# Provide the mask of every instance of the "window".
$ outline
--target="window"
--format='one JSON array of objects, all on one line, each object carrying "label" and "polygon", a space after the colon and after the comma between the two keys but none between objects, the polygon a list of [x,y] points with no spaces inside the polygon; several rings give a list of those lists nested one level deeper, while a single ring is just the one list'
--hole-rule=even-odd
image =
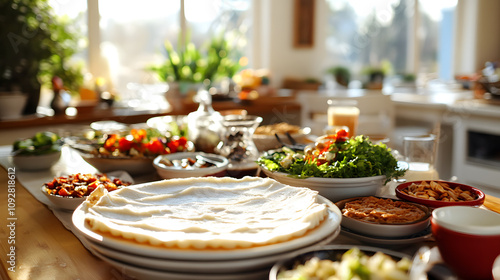
[{"label": "window", "polygon": [[375,0],[371,1],[355,0],[327,0],[330,10],[328,17],[327,53],[332,65],[348,66],[353,74],[360,76],[366,66],[382,68],[396,74],[407,74],[434,73],[444,80],[451,80],[452,66],[451,57],[453,53],[453,22],[454,10],[457,1],[407,0]]},{"label": "window", "polygon": [[[227,40],[237,48],[239,55],[247,54],[250,30],[251,0],[180,0],[176,1],[152,0],[100,0],[97,5],[98,9],[89,8],[90,18],[100,18],[98,31],[89,28],[88,35],[90,40],[100,40],[98,47],[101,53],[97,69],[89,69],[96,75],[109,79],[116,91],[126,95],[128,90],[127,83],[145,83],[154,81],[154,75],[145,69],[150,65],[160,63],[165,59],[163,47],[165,40],[170,41],[174,47],[179,46],[179,38],[185,37],[199,47],[206,42],[212,36],[224,33]],[[64,15],[74,18],[79,14],[86,18],[87,12],[87,1],[69,1],[61,4],[56,0],[52,0],[52,5],[57,14]],[[86,48],[81,56],[88,56],[90,52]],[[86,22],[79,21],[81,25],[87,27]]]}]

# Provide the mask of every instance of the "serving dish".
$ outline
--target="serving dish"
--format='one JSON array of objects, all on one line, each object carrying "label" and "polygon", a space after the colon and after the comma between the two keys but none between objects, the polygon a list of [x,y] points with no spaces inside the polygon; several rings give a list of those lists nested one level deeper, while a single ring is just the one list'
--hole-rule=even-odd
[{"label": "serving dish", "polygon": [[42,193],[48,198],[50,202],[58,208],[61,209],[72,211],[78,207],[87,197],[65,197],[56,195],[52,195],[47,192],[47,190],[46,186],[42,186],[41,189]]},{"label": "serving dish", "polygon": [[492,272],[494,261],[500,253],[500,214],[482,208],[467,206],[450,206],[438,208],[433,211],[431,223],[432,232],[435,238],[441,255],[446,264],[462,279],[492,279]]},{"label": "serving dish", "polygon": [[409,236],[390,238],[392,237],[381,237],[366,235],[356,232],[344,227],[341,228],[341,234],[362,242],[368,244],[380,246],[381,245],[388,247],[396,247],[405,246],[419,242],[422,242],[433,238],[430,225],[429,227],[420,232],[414,234]]},{"label": "serving dish", "polygon": [[38,171],[50,169],[53,165],[57,163],[61,157],[61,151],[56,151],[50,153],[38,155],[16,155],[12,156],[12,162],[19,170],[24,171]]},{"label": "serving dish", "polygon": [[101,172],[107,172],[119,170],[123,170],[132,175],[140,175],[148,173],[154,173],[153,160],[159,155],[190,151],[194,151],[194,144],[182,136],[166,136],[157,130],[150,128],[132,128],[126,132],[97,135],[91,139],[79,137],[70,137],[65,140],[68,145],[79,152],[83,159]]},{"label": "serving dish", "polygon": [[[47,182],[41,187],[41,191],[55,207],[65,210],[73,211],[83,202],[87,199],[88,193],[92,192],[99,184],[105,186],[108,191],[112,191],[122,187],[127,186],[133,183],[131,178],[126,173],[122,173],[121,177],[126,179],[125,180],[113,176],[109,176],[102,174],[82,174],[78,173],[70,175],[58,177],[49,182]],[[57,190],[64,186],[63,184],[67,184],[69,186],[64,188],[65,195],[59,195]],[[77,188],[81,189],[74,195],[72,195],[71,190],[66,190],[71,187],[73,189]],[[86,181],[82,180],[83,176],[89,179]],[[82,197],[79,195],[85,193]]]},{"label": "serving dish", "polygon": [[165,179],[179,178],[196,177],[215,176],[217,177],[224,176],[229,163],[228,159],[222,156],[214,154],[210,154],[202,152],[183,152],[179,153],[175,153],[166,155],[161,155],[155,158],[153,162],[153,166],[161,177]]},{"label": "serving dish", "polygon": [[[431,209],[425,206],[409,202],[402,202],[411,206],[409,207],[416,207],[423,211],[424,216],[417,220],[412,222],[400,223],[380,223],[361,220],[343,215],[341,223],[342,227],[358,233],[360,233],[366,236],[388,238],[401,238],[410,236],[418,233],[428,228],[430,224],[431,214]],[[342,213],[346,203],[363,198],[364,197],[357,197],[346,199],[336,202],[337,207],[338,206]],[[389,198],[383,198],[384,200]],[[391,199],[389,200],[396,201]]]},{"label": "serving dish", "polygon": [[262,246],[229,250],[221,249],[207,249],[202,251],[193,249],[180,249],[160,247],[156,247],[149,245],[132,242],[92,231],[85,221],[86,210],[83,204],[81,205],[73,212],[72,221],[76,229],[89,241],[107,247],[127,253],[150,257],[183,260],[215,261],[226,260],[245,259],[267,255],[282,253],[307,246],[318,242],[324,239],[328,236],[337,236],[340,231],[341,214],[339,208],[326,198],[320,196],[318,202],[326,204],[328,208],[328,215],[321,225],[308,232],[308,234],[301,237],[278,243]]},{"label": "serving dish", "polygon": [[334,202],[349,198],[360,196],[365,196],[376,195],[379,190],[383,187],[386,177],[382,175],[378,176],[357,178],[318,178],[314,177],[304,178],[297,178],[289,175],[289,174],[281,172],[273,172],[268,170],[264,167],[261,167],[262,172],[267,176],[285,184],[298,187],[306,187],[318,191],[319,194]]},{"label": "serving dish", "polygon": [[350,138],[345,130],[338,130],[335,135],[325,135],[318,138],[315,144],[298,149],[286,147],[276,150],[269,151],[261,155],[257,161],[262,171],[269,177],[286,184],[307,187],[318,191],[322,195],[333,201],[337,201],[347,198],[359,196],[376,195],[377,191],[387,182],[404,174],[405,170],[400,169],[397,161],[385,144],[380,143],[374,144],[366,137],[362,135]]},{"label": "serving dish", "polygon": [[98,257],[116,268],[121,272],[127,275],[131,276],[135,279],[162,280],[166,279],[173,280],[194,280],[192,279],[201,280],[252,280],[265,279],[268,274],[269,270],[268,268],[253,271],[229,273],[215,273],[209,274],[205,273],[185,272],[177,272],[165,270],[146,268],[133,264],[123,262],[106,256],[94,250],[93,253]]},{"label": "serving dish", "polygon": [[25,171],[37,171],[50,169],[54,164],[58,162],[61,156],[62,141],[58,134],[48,131],[42,131],[29,138],[26,138],[15,140],[12,146],[11,161],[18,169]]},{"label": "serving dish", "polygon": [[304,251],[295,256],[276,263],[269,272],[269,280],[276,280],[280,279],[278,276],[282,271],[294,269],[298,265],[304,264],[313,258],[317,258],[321,260],[341,261],[342,255],[353,248],[359,249],[360,252],[368,256],[372,256],[378,252],[385,254],[391,259],[396,262],[404,259],[411,262],[412,257],[406,254],[390,250],[368,246],[348,245],[327,245],[318,249],[310,251]]},{"label": "serving dish", "polygon": [[423,181],[412,181],[403,183],[397,186],[395,190],[396,196],[401,199],[413,202],[427,206],[433,208],[448,206],[481,206],[484,202],[485,198],[485,194],[480,190],[472,186],[455,182],[443,181],[438,181],[434,180],[436,182],[441,182],[449,185],[450,188],[454,189],[458,187],[463,191],[468,191],[475,196],[473,200],[467,201],[456,201],[452,202],[448,201],[444,201],[421,198],[410,195],[406,193],[407,189],[413,184],[419,184],[423,182],[429,183],[433,180],[421,180]]},{"label": "serving dish", "polygon": [[80,152],[81,157],[88,163],[94,167],[101,172],[105,172],[105,173],[114,171],[121,170],[125,171],[131,175],[140,175],[150,173],[154,173],[155,169],[153,166],[153,162],[154,158],[144,157],[145,158],[117,157],[100,157],[92,154],[84,153]]},{"label": "serving dish", "polygon": [[208,260],[204,261],[181,260],[162,258],[150,257],[127,253],[118,250],[103,246],[95,242],[89,242],[89,246],[103,255],[125,263],[132,264],[146,268],[162,270],[167,270],[172,272],[191,273],[237,273],[260,270],[261,269],[270,269],[276,262],[288,257],[298,251],[305,250],[310,250],[319,246],[325,245],[336,239],[338,231],[315,243],[312,243],[304,247],[296,248],[276,254],[263,255],[251,258],[215,261]]}]

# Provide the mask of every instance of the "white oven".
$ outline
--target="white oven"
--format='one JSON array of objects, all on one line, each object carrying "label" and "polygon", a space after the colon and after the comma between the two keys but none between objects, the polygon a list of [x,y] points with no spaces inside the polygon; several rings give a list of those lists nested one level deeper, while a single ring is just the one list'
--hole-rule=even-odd
[{"label": "white oven", "polygon": [[[454,126],[454,138],[452,171],[459,181],[477,187],[490,194],[500,196],[500,118],[489,115],[463,114],[458,114]],[[497,110],[500,114],[500,105]]]}]

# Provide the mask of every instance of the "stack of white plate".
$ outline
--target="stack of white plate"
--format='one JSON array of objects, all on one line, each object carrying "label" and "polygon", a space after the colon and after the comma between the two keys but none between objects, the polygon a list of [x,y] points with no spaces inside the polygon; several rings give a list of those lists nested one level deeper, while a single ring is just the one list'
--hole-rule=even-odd
[{"label": "stack of white plate", "polygon": [[263,246],[241,249],[200,250],[190,249],[177,249],[138,243],[105,235],[91,231],[84,221],[85,214],[80,205],[73,214],[73,223],[81,235],[82,240],[90,246],[92,252],[98,257],[112,265],[124,274],[140,279],[179,279],[218,280],[267,279],[271,268],[276,262],[294,255],[304,250],[309,250],[329,243],[338,236],[340,231],[341,213],[338,207],[325,198],[320,197],[320,202],[327,204],[329,215],[320,225],[303,236],[285,242]]}]

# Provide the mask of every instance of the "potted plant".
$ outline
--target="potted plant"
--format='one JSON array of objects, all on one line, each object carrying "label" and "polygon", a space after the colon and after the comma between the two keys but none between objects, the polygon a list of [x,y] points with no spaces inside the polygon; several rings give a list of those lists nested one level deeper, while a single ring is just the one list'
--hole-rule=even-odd
[{"label": "potted plant", "polygon": [[351,78],[351,74],[350,70],[346,67],[342,66],[334,66],[336,67],[329,68],[327,71],[328,73],[333,75],[337,83],[345,87],[347,87],[349,83]]},{"label": "potted plant", "polygon": [[384,81],[387,76],[392,73],[392,65],[389,61],[385,60],[381,62],[380,66],[368,66],[363,69],[362,72],[367,78],[364,88],[378,90],[383,88]]},{"label": "potted plant", "polygon": [[211,39],[206,46],[198,48],[192,42],[188,42],[184,47],[179,47],[176,51],[168,40],[164,45],[166,57],[165,63],[151,66],[147,68],[157,74],[159,80],[169,83],[170,87],[178,88],[181,95],[185,96],[191,87],[195,84],[195,88],[204,87],[208,87],[224,78],[232,78],[236,73],[240,66],[237,61],[232,59],[233,50],[227,41],[222,36],[218,36]]},{"label": "potted plant", "polygon": [[[55,69],[63,70],[59,72],[68,73],[66,63],[68,58],[76,52],[76,36],[68,30],[68,22],[60,21],[54,14],[47,0],[21,0],[17,1],[1,1],[0,8],[2,12],[0,16],[0,53],[2,57],[0,61],[0,92],[3,92],[2,96],[23,96],[26,100],[26,105],[22,108],[24,114],[34,114],[38,105],[42,81],[41,75],[48,75],[50,80],[55,73]],[[70,80],[64,81],[69,84]]]}]

